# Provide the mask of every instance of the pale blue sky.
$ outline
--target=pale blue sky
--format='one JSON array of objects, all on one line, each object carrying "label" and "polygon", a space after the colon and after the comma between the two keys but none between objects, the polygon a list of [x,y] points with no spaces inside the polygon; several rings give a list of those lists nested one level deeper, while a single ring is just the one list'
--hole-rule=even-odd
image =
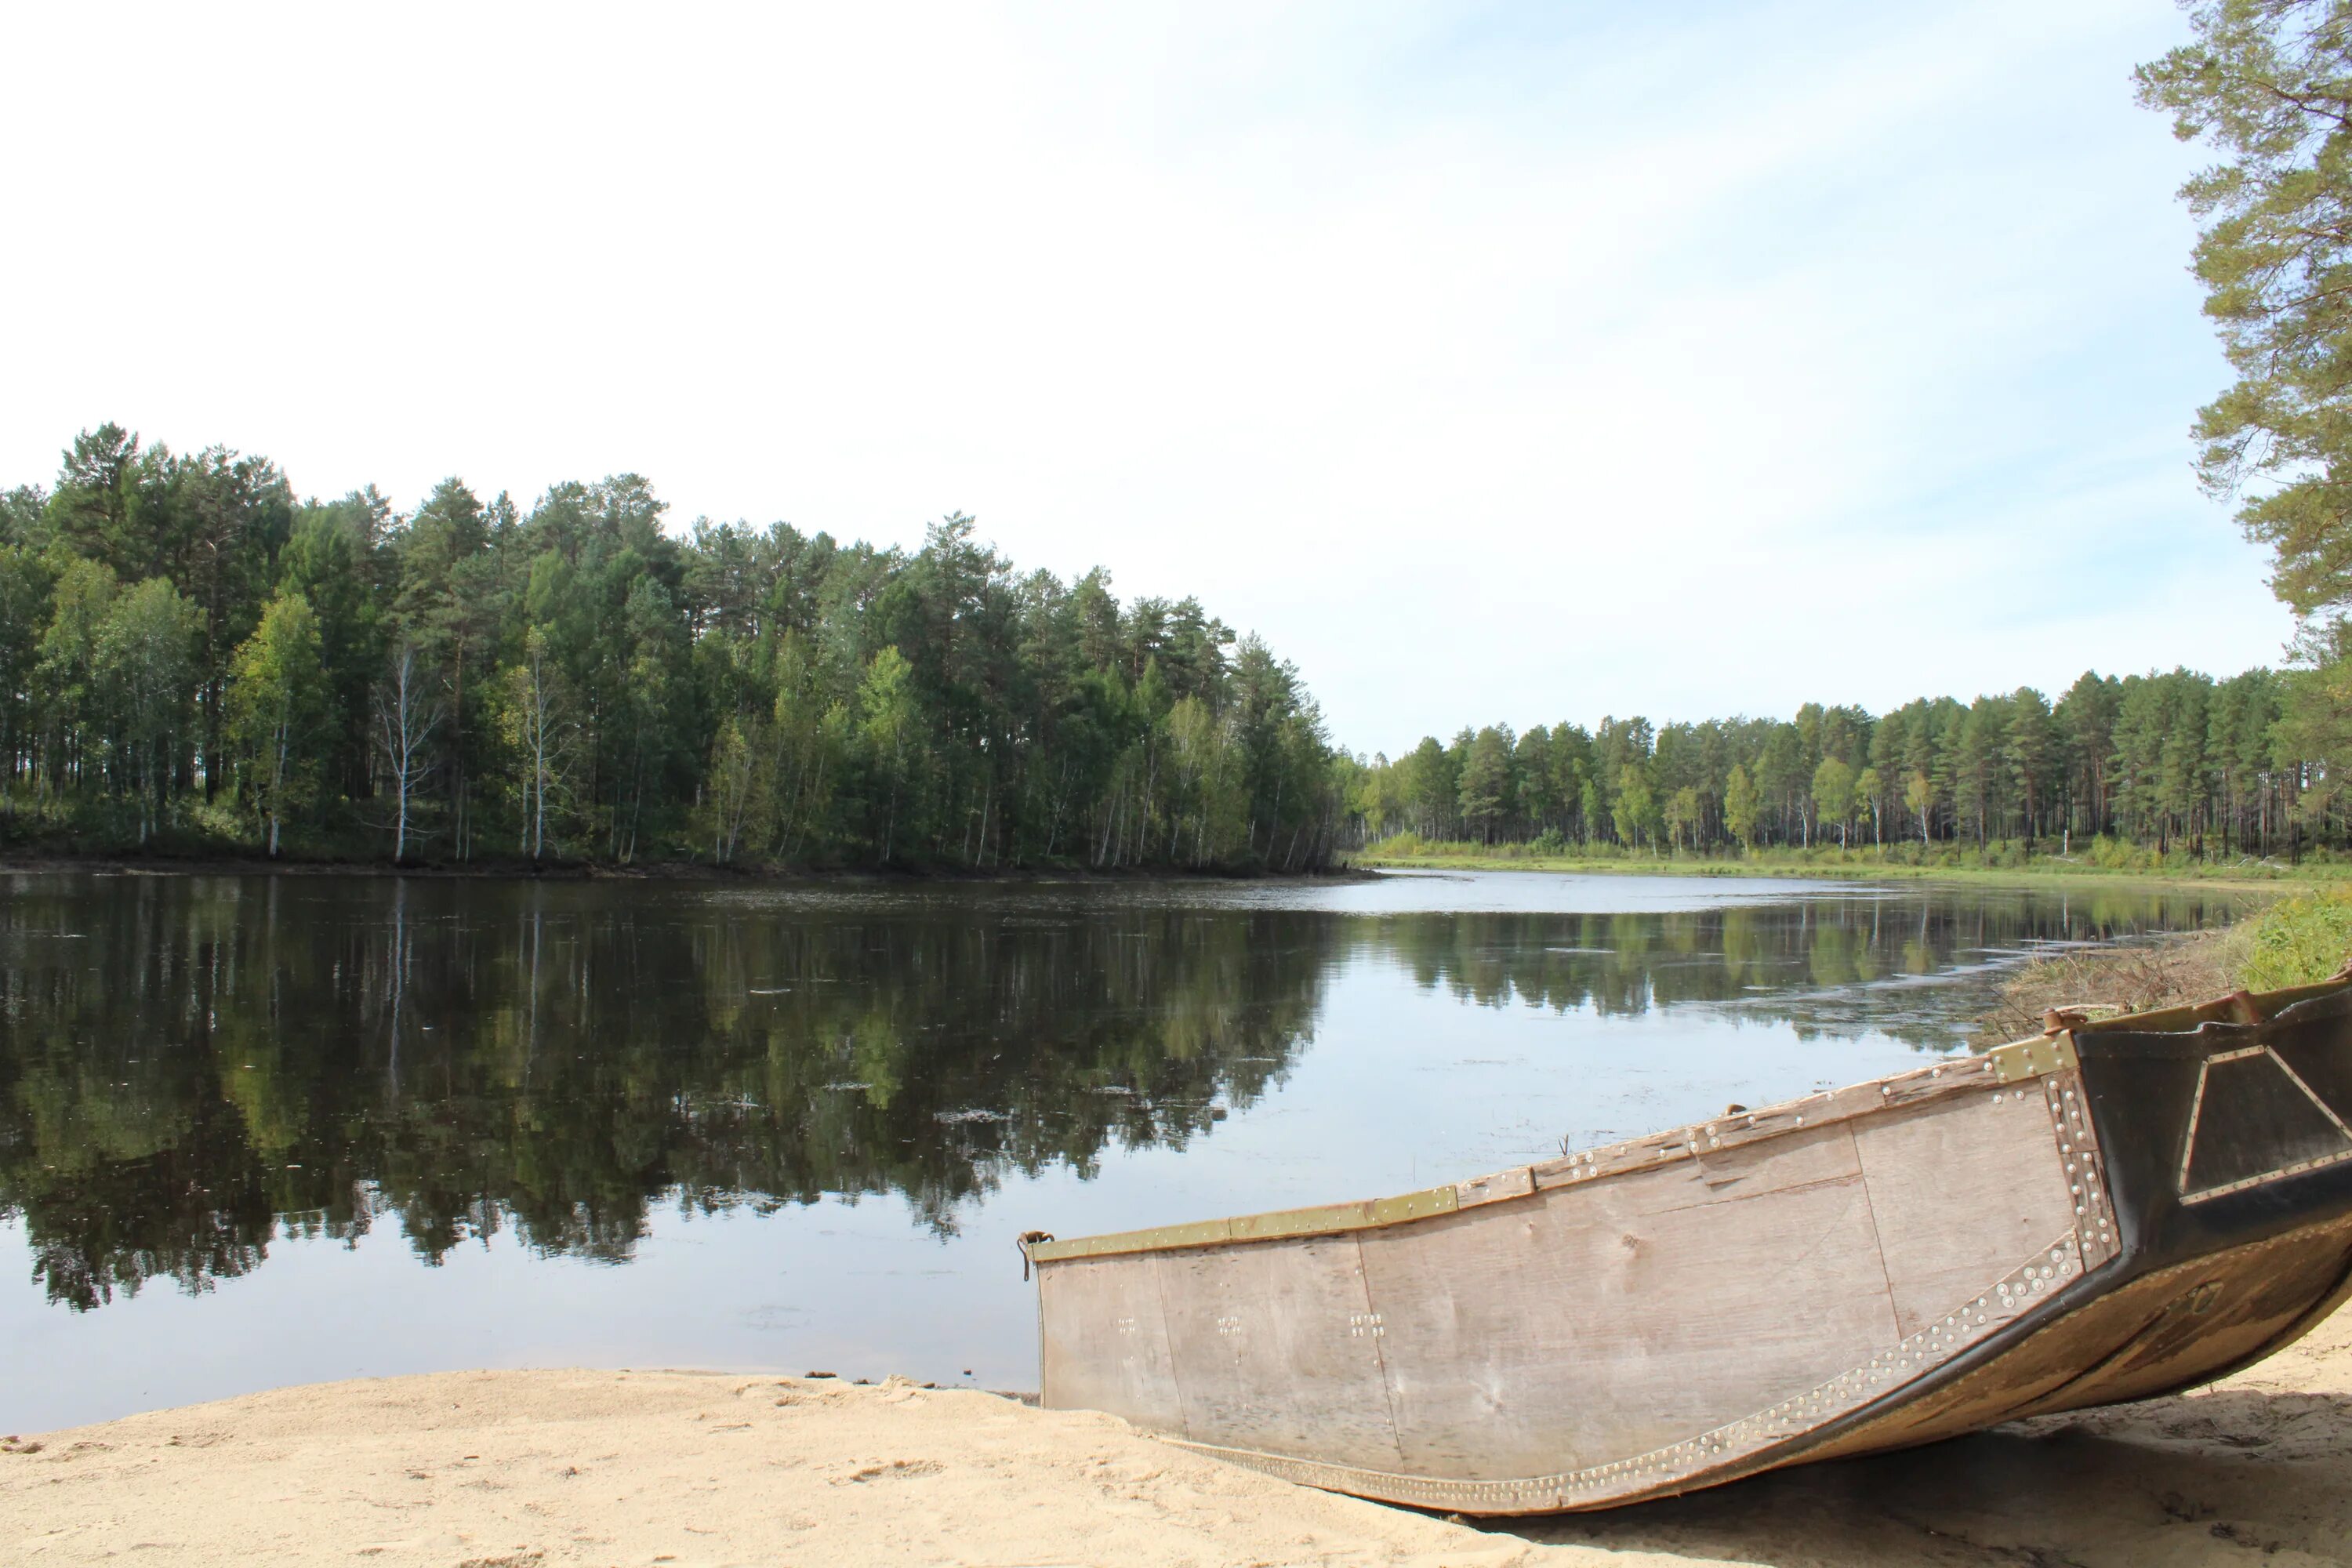
[{"label": "pale blue sky", "polygon": [[1300,663],[1347,744],[1391,751],[1467,722],[1787,712],[1807,699],[1871,705],[2184,663],[2224,672],[2276,658],[2288,629],[2255,552],[2191,480],[2187,424],[2225,376],[2185,266],[2193,229],[2172,193],[2199,158],[2130,100],[2129,71],[2186,30],[2159,0],[1943,7],[1863,5],[656,8],[417,6],[374,19],[303,5],[192,14],[20,6],[0,21],[9,210],[34,222],[0,259],[0,482],[48,479],[72,429],[111,416],[182,447],[220,440],[275,456],[307,493],[375,482],[409,505],[445,472],[526,499],[554,479],[636,468],[676,509],[913,543],[925,520],[961,508],[1023,565],[1109,566],[1122,593],[1193,594]]}]

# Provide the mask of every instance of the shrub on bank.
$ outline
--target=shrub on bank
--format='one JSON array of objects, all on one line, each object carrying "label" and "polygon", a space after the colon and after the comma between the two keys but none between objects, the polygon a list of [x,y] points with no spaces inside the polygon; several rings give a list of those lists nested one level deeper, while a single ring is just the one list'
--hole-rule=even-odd
[{"label": "shrub on bank", "polygon": [[2249,990],[2266,990],[2312,983],[2336,973],[2352,955],[2352,888],[2338,887],[2296,895],[2275,903],[2253,922],[2240,983]]}]

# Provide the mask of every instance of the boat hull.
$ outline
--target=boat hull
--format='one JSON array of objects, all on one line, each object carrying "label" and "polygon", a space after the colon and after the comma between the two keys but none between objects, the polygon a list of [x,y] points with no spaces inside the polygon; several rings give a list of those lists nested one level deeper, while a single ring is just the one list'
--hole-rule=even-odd
[{"label": "boat hull", "polygon": [[2332,985],[2063,1032],[1958,1062],[1400,1198],[1118,1237],[1037,1242],[1045,1404],[1107,1410],[1190,1447],[1318,1487],[1424,1507],[1496,1515],[1613,1506],[1809,1459],[1912,1445],[2030,1415],[2148,1396],[2207,1381],[2277,1349],[2345,1298],[2352,1253],[2352,985]]}]

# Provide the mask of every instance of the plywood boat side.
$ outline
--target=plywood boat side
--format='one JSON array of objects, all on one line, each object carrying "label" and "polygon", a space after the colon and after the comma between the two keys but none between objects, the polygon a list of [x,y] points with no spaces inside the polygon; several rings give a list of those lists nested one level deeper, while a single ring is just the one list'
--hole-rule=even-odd
[{"label": "plywood boat side", "polygon": [[2330,1145],[2352,1100],[2352,996],[2336,984],[2069,1031],[1839,1091],[1404,1196],[1110,1237],[1038,1242],[1045,1403],[1108,1410],[1182,1443],[1318,1486],[1423,1506],[1496,1514],[1603,1506],[1711,1483],[1799,1459],[1920,1442],[2029,1413],[2136,1397],[2199,1381],[2270,1350],[2342,1297],[2352,1265],[2352,1133]]}]

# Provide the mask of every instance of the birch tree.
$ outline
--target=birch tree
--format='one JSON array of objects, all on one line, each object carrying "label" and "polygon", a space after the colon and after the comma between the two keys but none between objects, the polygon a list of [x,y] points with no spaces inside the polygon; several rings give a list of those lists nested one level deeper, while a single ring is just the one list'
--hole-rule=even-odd
[{"label": "birch tree", "polygon": [[1816,768],[1811,785],[1812,800],[1821,821],[1836,823],[1841,850],[1847,848],[1847,831],[1853,806],[1856,776],[1853,769],[1840,758],[1827,756]]},{"label": "birch tree", "polygon": [[394,794],[394,864],[404,861],[410,832],[412,805],[432,770],[431,739],[442,718],[440,706],[415,644],[404,637],[392,651],[387,669],[375,686],[373,738],[384,777]]},{"label": "birch tree", "polygon": [[129,785],[138,805],[138,841],[147,843],[161,823],[170,785],[180,765],[191,727],[197,670],[196,642],[204,628],[204,613],[162,577],[144,580],[114,601],[97,639],[96,662],[112,723],[112,756],[110,764]]},{"label": "birch tree", "polygon": [[1752,851],[1761,814],[1760,798],[1745,767],[1736,763],[1729,771],[1725,790],[1724,809],[1724,826],[1744,847]]},{"label": "birch tree", "polygon": [[1929,842],[1933,807],[1937,797],[1932,779],[1927,772],[1920,770],[1912,773],[1906,784],[1904,800],[1906,808],[1912,812],[1918,826],[1923,847]]},{"label": "birch tree", "polygon": [[895,647],[885,647],[872,660],[859,692],[863,735],[877,770],[887,781],[888,793],[881,858],[887,865],[893,853],[899,810],[919,720],[913,688],[911,665]]},{"label": "birch tree", "polygon": [[550,656],[545,637],[536,626],[528,632],[521,658],[505,673],[502,733],[516,760],[520,829],[520,850],[535,861],[544,858],[552,798],[562,795],[570,756],[572,726],[563,677]]},{"label": "birch tree", "polygon": [[318,621],[308,601],[299,593],[286,592],[270,601],[257,628],[233,654],[227,700],[230,740],[241,761],[247,793],[267,825],[267,852],[273,859],[279,854],[284,819],[314,801],[319,772],[319,745],[327,714],[326,680]]},{"label": "birch tree", "polygon": [[772,809],[776,787],[770,774],[771,748],[765,727],[757,715],[731,715],[723,721],[712,749],[706,775],[704,805],[713,862],[722,865],[733,862],[746,840],[759,841],[767,836],[766,814]]}]

